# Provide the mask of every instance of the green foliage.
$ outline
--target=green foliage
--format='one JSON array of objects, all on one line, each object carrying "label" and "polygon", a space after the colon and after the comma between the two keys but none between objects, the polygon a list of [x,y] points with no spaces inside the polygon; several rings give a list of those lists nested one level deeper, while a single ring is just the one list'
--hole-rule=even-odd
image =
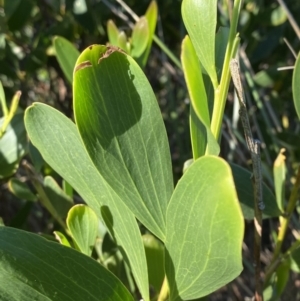
[{"label": "green foliage", "polygon": [[300,53],[299,53],[295,64],[295,68],[293,74],[293,79],[292,83],[293,95],[294,103],[299,120],[300,118]]},{"label": "green foliage", "polygon": [[43,184],[45,193],[47,196],[52,205],[61,218],[65,219],[67,216],[68,212],[71,208],[73,204],[73,200],[63,191],[55,180],[50,176],[46,176],[44,179]]},{"label": "green foliage", "polygon": [[185,173],[177,185],[170,201],[167,213],[166,254],[166,273],[170,289],[170,300],[190,300],[205,296],[229,282],[242,272],[241,245],[244,233],[244,223],[237,197],[230,168],[226,162],[219,158],[211,156],[204,156],[193,163]]},{"label": "green foliage", "polygon": [[108,38],[111,45],[116,46],[120,48],[124,51],[129,54],[138,62],[140,66],[144,67],[146,65],[153,39],[156,26],[157,16],[157,6],[156,1],[152,1],[149,6],[144,16],[139,19],[136,15],[135,18],[136,22],[132,30],[132,34],[130,38],[127,38],[126,32],[119,30],[113,20],[109,20],[107,23]]},{"label": "green foliage", "polygon": [[87,299],[92,300],[115,301],[134,300],[122,283],[108,271],[94,260],[77,252],[74,250],[49,241],[34,234],[11,228],[5,227],[0,227],[0,253],[1,257],[0,266],[1,271],[0,278],[1,282],[0,289],[0,297],[2,301],[17,300],[32,300],[36,299],[43,300],[66,300],[66,298],[76,301]]},{"label": "green foliage", "polygon": [[[117,194],[107,183],[99,173],[96,168],[92,163],[85,150],[75,124],[66,117],[56,110],[48,106],[36,103],[26,111],[25,121],[27,131],[33,144],[39,149],[47,163],[72,185],[85,201],[94,211],[100,219],[104,221],[111,235],[121,247],[132,269],[132,273],[136,277],[137,285],[146,297],[148,292],[147,283],[147,277],[146,260],[138,226],[134,216],[124,204]],[[46,131],[49,135],[43,135]]]},{"label": "green foliage", "polygon": [[11,178],[9,182],[9,188],[12,193],[18,197],[18,198],[23,199],[30,201],[37,201],[37,197],[30,189],[26,184],[15,178]]},{"label": "green foliage", "polygon": [[[207,154],[218,155],[220,150],[218,143],[212,133],[210,127],[210,117],[209,106],[204,84],[201,71],[196,53],[192,43],[188,36],[183,40],[182,48],[181,59],[188,89],[193,109],[201,122],[205,127],[206,132],[207,136],[207,149],[201,151],[197,146],[197,140],[203,140],[197,138],[197,131],[201,130],[197,126],[192,128],[192,142],[194,152],[193,156],[195,160],[206,153],[202,151],[206,151]],[[196,137],[193,137],[194,132]],[[198,124],[196,120],[195,125]]]},{"label": "green foliage", "polygon": [[70,232],[74,241],[81,252],[89,256],[91,256],[98,233],[98,226],[99,224],[97,216],[92,209],[84,205],[76,205],[71,208],[68,214],[67,221],[67,225]]},{"label": "green foliage", "polygon": [[79,52],[70,42],[62,37],[56,37],[54,38],[53,43],[55,50],[56,56],[61,67],[66,77],[71,84],[72,84],[73,76],[73,72],[77,58],[78,58],[80,53]]},{"label": "green foliage", "polygon": [[[250,220],[254,218],[254,204],[253,200],[254,198],[254,194],[252,186],[252,178],[251,180],[252,175],[249,171],[242,167],[238,165],[231,163],[230,165],[231,167],[237,192],[244,218]],[[275,198],[274,194],[266,184],[262,182],[263,188],[262,186],[263,192],[263,200],[266,207],[263,212],[263,218],[277,217],[281,215],[282,211],[279,208]]]},{"label": "green foliage", "polygon": [[[166,133],[154,93],[145,76],[133,59],[118,51],[110,52],[114,49],[101,46],[94,46],[85,50],[77,60],[74,78],[74,106],[77,125],[84,144],[94,164],[98,171],[128,207],[146,227],[163,241],[165,236],[165,218],[167,203],[172,193],[173,187],[169,148]],[[90,64],[85,68],[86,61]]]},{"label": "green foliage", "polygon": [[145,249],[145,252],[147,261],[147,265],[149,277],[149,282],[151,288],[152,285],[157,295],[160,290],[162,286],[165,274],[164,267],[164,245],[156,238],[150,234],[146,234],[142,236]]},{"label": "green foliage", "polygon": [[274,175],[274,182],[276,197],[276,201],[278,206],[282,212],[284,211],[285,203],[285,191],[286,173],[286,169],[285,160],[286,158],[283,153],[286,150],[282,149],[278,155],[274,163],[273,171]]},{"label": "green foliage", "polygon": [[[216,291],[240,275],[244,264],[245,272],[239,277],[254,294],[263,294],[265,300],[284,300],[293,280],[291,272],[299,274],[299,206],[296,201],[300,184],[300,169],[294,177],[300,158],[299,135],[299,57],[297,48],[299,32],[292,18],[300,8],[298,1],[286,2],[287,6],[253,0],[218,1],[194,0],[150,2],[133,0],[112,2],[106,1],[47,1],[41,6],[38,1],[7,1],[0,10],[0,99],[2,116],[0,122],[0,176],[1,180],[0,255],[0,300],[34,300],[137,300],[150,301],[209,299],[209,293],[218,299],[232,298],[239,284],[233,290],[226,288]],[[253,199],[259,194],[253,190],[253,176],[249,169],[253,155],[246,151],[247,143],[241,130],[236,97],[228,92],[231,77],[229,67],[231,59],[238,55],[252,133],[262,142],[260,180],[265,208],[260,215],[269,222],[260,223]],[[261,252],[273,251],[272,258],[251,278],[253,270],[247,250],[255,250],[254,255],[259,260],[260,238],[253,243],[253,223],[259,233],[259,225],[269,225],[272,236],[264,228]],[[293,74],[281,67],[295,63]],[[259,289],[260,275],[264,275],[263,287]],[[272,237],[271,241],[265,246],[265,237]],[[286,233],[288,229],[293,230],[294,238]],[[156,36],[158,9],[160,17]],[[24,126],[22,109],[26,109]],[[27,232],[4,226],[23,228]],[[43,235],[31,234],[27,231],[39,232]],[[180,6],[183,20],[179,22]]]},{"label": "green foliage", "polygon": [[186,0],[182,2],[182,17],[185,25],[190,36],[190,38],[194,46],[199,60],[203,66],[210,78],[215,88],[218,84],[218,83],[215,65],[215,36],[217,21],[217,0],[206,1],[192,0]]},{"label": "green foliage", "polygon": [[[4,135],[0,139],[0,179],[6,178],[12,175],[16,170],[20,161],[27,151],[27,141],[23,118],[24,114],[22,113],[18,113],[12,118],[10,122],[6,128]],[[0,119],[0,128],[5,122],[5,116]]]}]

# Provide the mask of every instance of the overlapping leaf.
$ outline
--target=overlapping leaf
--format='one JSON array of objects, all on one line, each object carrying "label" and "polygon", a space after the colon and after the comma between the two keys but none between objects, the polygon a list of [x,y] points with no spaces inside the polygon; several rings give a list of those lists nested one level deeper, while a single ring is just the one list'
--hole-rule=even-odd
[{"label": "overlapping leaf", "polygon": [[58,301],[80,301],[85,300],[96,301],[133,301],[133,298],[121,282],[111,273],[101,265],[94,260],[70,248],[49,241],[34,234],[12,228],[4,227],[0,227],[0,297],[1,301],[10,301],[15,300],[30,301],[34,300],[47,301],[53,300]]},{"label": "overlapping leaf", "polygon": [[86,49],[79,57],[74,74],[74,102],[76,121],[80,134],[87,150],[93,162],[103,177],[142,223],[151,231],[164,241],[165,233],[165,220],[167,204],[173,190],[173,185],[169,147],[165,128],[155,96],[147,79],[137,63],[130,57],[113,48],[98,45],[94,45]]},{"label": "overlapping leaf", "polygon": [[200,61],[209,75],[215,87],[218,83],[216,70],[215,67],[215,36],[217,21],[217,0],[183,0],[182,5],[182,15],[185,26],[189,34],[191,40],[195,48],[195,50]]},{"label": "overlapping leaf", "polygon": [[[220,150],[218,143],[212,133],[210,127],[210,116],[207,97],[203,80],[199,61],[194,48],[189,37],[186,36],[182,44],[182,48],[181,59],[185,78],[194,112],[195,112],[199,119],[205,127],[206,131],[207,138],[207,142],[206,153],[213,155],[218,155]],[[192,127],[192,141],[193,147],[197,142],[197,137],[193,137],[195,131],[194,129],[200,130],[196,126]],[[194,159],[196,159],[202,154],[197,152],[196,158],[194,153]],[[190,117],[193,118],[193,115]]]},{"label": "overlapping leaf", "polygon": [[75,124],[62,114],[56,110],[48,106],[36,103],[27,109],[25,116],[26,129],[33,144],[38,148],[46,162],[74,187],[74,188],[99,217],[104,219],[112,237],[116,240],[117,244],[121,246],[121,250],[125,252],[136,280],[138,286],[144,299],[148,301],[148,280],[145,254],[138,227],[134,216],[123,203],[98,172],[91,161],[83,146]]}]

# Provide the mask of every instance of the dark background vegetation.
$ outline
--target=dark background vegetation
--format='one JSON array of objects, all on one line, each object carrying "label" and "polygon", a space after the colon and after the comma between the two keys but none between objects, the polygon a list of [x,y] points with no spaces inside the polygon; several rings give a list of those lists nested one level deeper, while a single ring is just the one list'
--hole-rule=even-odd
[{"label": "dark background vegetation", "polygon": [[[118,26],[130,34],[132,19],[117,2],[110,0],[86,0],[87,11],[79,14],[75,8],[82,1],[66,0],[5,0],[0,0],[0,64],[0,79],[4,87],[6,97],[9,101],[17,90],[22,91],[20,106],[23,110],[35,101],[50,104],[72,119],[72,87],[67,81],[55,57],[52,45],[53,37],[57,35],[67,38],[81,51],[91,44],[106,44],[108,40],[106,32],[106,22],[112,18]],[[241,64],[251,121],[255,135],[263,142],[263,162],[265,181],[272,187],[272,165],[281,147],[286,148],[288,174],[286,188],[288,197],[296,166],[300,161],[299,123],[293,104],[291,87],[292,70],[277,71],[278,67],[291,66],[295,63],[295,57],[285,42],[284,37],[298,54],[300,47],[299,38],[282,12],[277,1],[245,0],[240,18],[239,29],[241,40]],[[173,164],[175,182],[180,178],[184,162],[191,157],[188,117],[189,113],[189,100],[182,73],[157,45],[153,45],[145,72],[157,96],[168,133]],[[12,195],[8,190],[7,179],[0,181],[0,215],[6,225],[14,226],[35,232],[52,233],[58,226],[47,212],[37,203],[24,211],[25,202]],[[181,42],[186,33],[180,13],[181,0],[158,0],[159,16],[156,32],[158,36],[176,56],[180,56]],[[221,146],[221,155],[227,160],[232,161],[247,167],[250,156],[247,151],[239,126],[235,124],[236,116],[232,92],[230,92],[226,108]],[[240,280],[228,288],[217,292],[213,300],[241,300],[245,296],[250,296],[253,282],[250,269],[246,268]],[[272,249],[271,231],[276,231],[277,219],[264,222],[265,232],[263,238],[263,249],[266,262]],[[300,288],[300,276],[292,275],[287,291],[282,300],[297,300]],[[244,250],[246,260],[251,267],[252,230],[251,222],[247,223]],[[127,5],[138,15],[143,15],[149,4],[149,0],[126,0]],[[227,0],[219,1],[219,11],[218,26],[228,26]],[[285,3],[300,25],[300,1],[286,0]],[[42,175],[50,174],[60,181],[59,177],[45,164],[41,170]],[[299,231],[299,216],[296,214],[290,229]],[[26,173],[21,163],[16,176],[26,180]],[[294,238],[290,233],[286,245]],[[31,159],[26,155],[25,160]]]}]

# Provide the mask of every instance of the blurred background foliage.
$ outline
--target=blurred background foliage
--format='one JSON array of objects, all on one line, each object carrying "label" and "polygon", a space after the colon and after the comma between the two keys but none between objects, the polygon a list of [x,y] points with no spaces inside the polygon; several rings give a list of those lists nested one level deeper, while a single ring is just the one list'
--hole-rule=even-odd
[{"label": "blurred background foliage", "polygon": [[[19,104],[19,111],[12,123],[18,124],[17,130],[13,126],[15,134],[21,136],[21,148],[10,172],[1,174],[0,205],[0,216],[5,224],[37,232],[49,234],[58,227],[59,221],[51,216],[36,200],[36,194],[41,188],[35,180],[50,176],[63,187],[63,191],[56,187],[55,193],[69,202],[72,195],[76,204],[82,201],[43,160],[35,148],[23,140],[26,135],[18,121],[24,109],[35,101],[50,104],[72,119],[72,88],[56,59],[53,43],[54,36],[61,36],[72,42],[80,52],[92,44],[106,44],[108,40],[107,31],[107,23],[110,19],[130,36],[134,20],[124,7],[122,0],[0,0],[0,77],[8,104],[18,90],[22,92]],[[292,92],[292,70],[283,67],[295,65],[295,55],[300,50],[300,31],[291,24],[283,7],[277,0],[244,0],[240,18],[239,29],[241,39],[240,60],[251,123],[255,134],[262,142],[262,152],[265,181],[273,190],[272,165],[282,147],[286,148],[287,179],[286,188],[287,193],[294,180],[295,169],[300,160],[299,121],[293,105]],[[169,138],[173,164],[175,183],[180,178],[184,162],[192,157],[189,133],[189,99],[182,72],[159,46],[153,43],[145,71],[157,97],[166,126]],[[186,33],[181,16],[181,0],[158,0],[158,20],[156,30],[156,35],[176,57],[180,57],[181,42]],[[221,154],[226,160],[237,163],[245,167],[249,165],[249,157],[238,121],[238,106],[231,92],[226,108],[221,145]],[[231,0],[219,0],[218,5],[218,26],[228,26],[231,4]],[[150,0],[125,0],[126,4],[139,16],[143,15],[150,4]],[[300,25],[300,1],[286,0],[284,4]],[[293,229],[300,230],[299,215],[293,217]],[[266,221],[266,228],[271,230],[276,228],[276,222]],[[263,242],[266,249],[270,246],[270,238],[268,233]],[[0,165],[3,156],[0,152]]]}]

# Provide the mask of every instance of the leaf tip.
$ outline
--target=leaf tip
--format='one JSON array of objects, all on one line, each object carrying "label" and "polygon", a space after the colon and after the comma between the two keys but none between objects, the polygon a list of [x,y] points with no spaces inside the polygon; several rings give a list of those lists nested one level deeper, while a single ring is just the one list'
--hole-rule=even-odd
[{"label": "leaf tip", "polygon": [[101,60],[102,60],[109,57],[112,53],[116,52],[116,51],[121,53],[126,54],[126,52],[120,48],[115,46],[109,45],[111,46],[107,46],[107,48],[105,52],[103,53],[102,54],[98,60],[98,64],[100,64]]}]

